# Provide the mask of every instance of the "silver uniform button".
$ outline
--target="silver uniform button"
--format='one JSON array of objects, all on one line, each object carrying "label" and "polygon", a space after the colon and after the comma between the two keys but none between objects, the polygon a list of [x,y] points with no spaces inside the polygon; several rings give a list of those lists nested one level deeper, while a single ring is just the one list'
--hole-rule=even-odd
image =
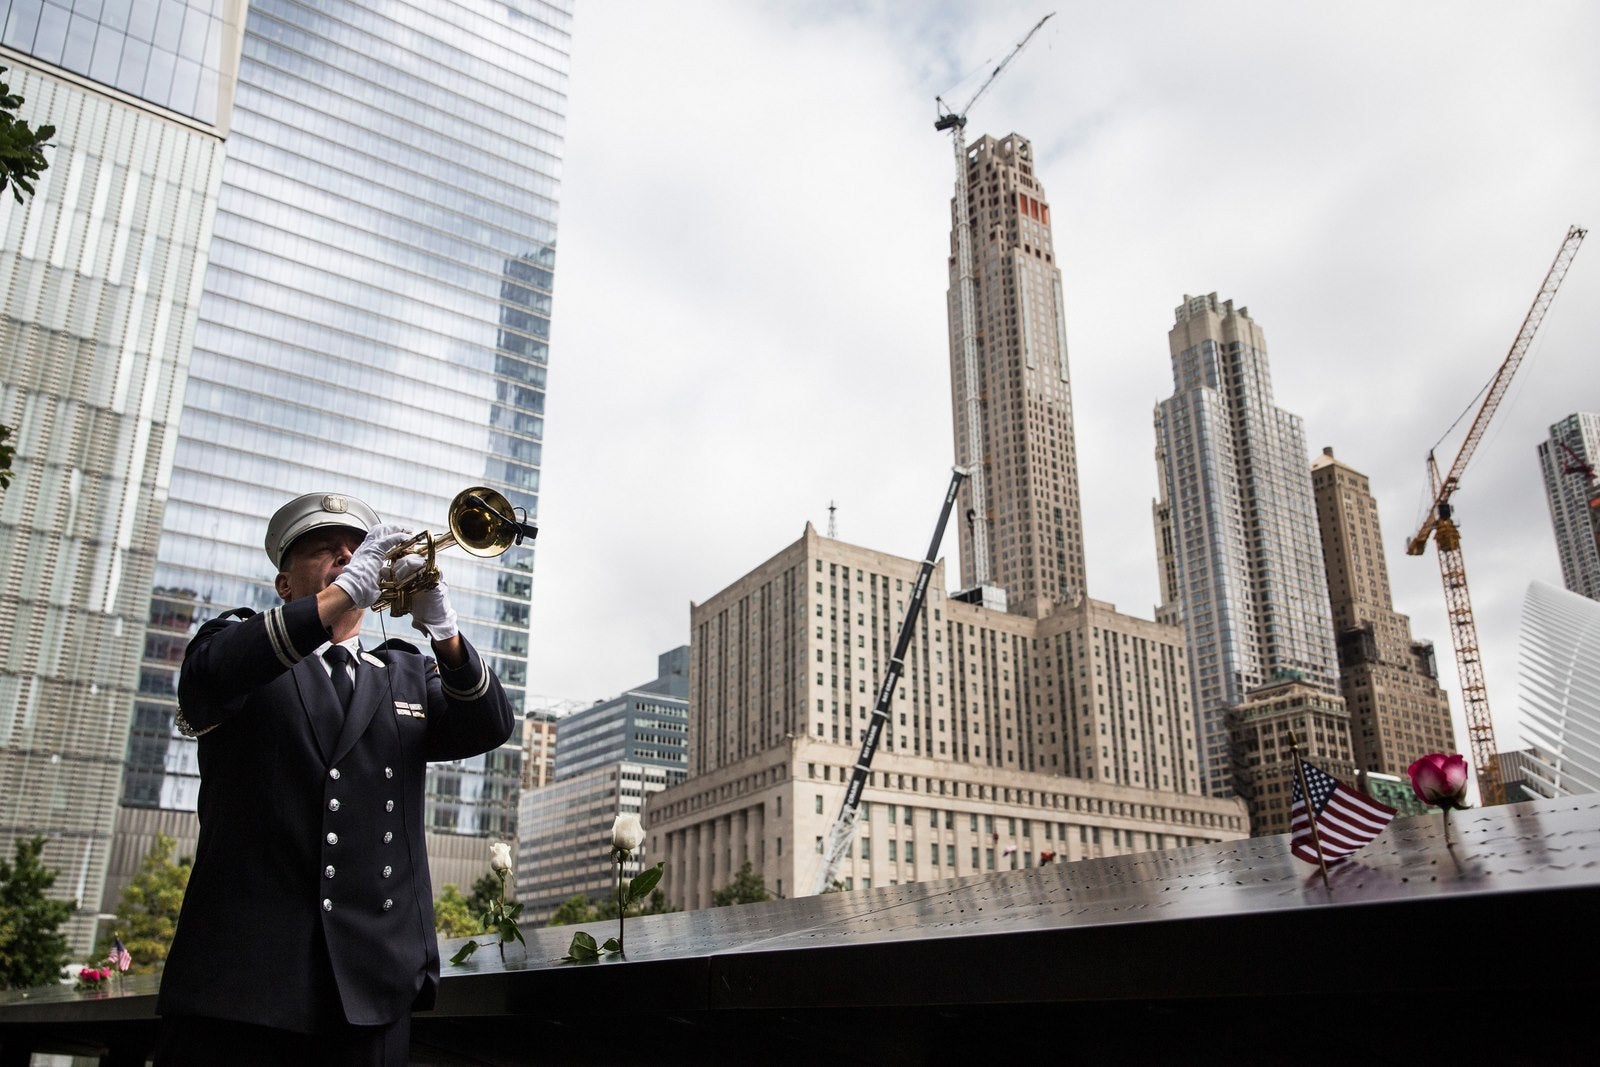
[{"label": "silver uniform button", "polygon": [[329,810],[336,813],[340,808],[340,803],[337,797],[329,800]]},{"label": "silver uniform button", "polygon": [[[384,878],[390,877],[392,873],[392,866],[386,865],[383,869],[382,874]],[[332,868],[329,869],[331,873]]]},{"label": "silver uniform button", "polygon": [[393,778],[393,772],[391,767],[385,767],[384,772],[386,778]]},{"label": "silver uniform button", "polygon": [[383,837],[384,844],[391,843],[393,835],[392,832],[388,832],[386,831]]},{"label": "silver uniform button", "polygon": [[326,866],[324,871],[325,877],[330,879],[335,876],[335,867],[331,865]]},{"label": "silver uniform button", "polygon": [[322,903],[322,907],[325,912],[331,912],[333,905],[331,899],[325,897]]},{"label": "silver uniform button", "polygon": [[335,780],[338,780],[340,777],[340,771],[336,768],[330,770],[330,777]]},{"label": "silver uniform button", "polygon": [[331,832],[326,835],[326,840],[329,845],[336,845],[338,842],[338,834]]},{"label": "silver uniform button", "polygon": [[386,812],[392,812],[394,805],[393,799],[386,801],[385,806]]},{"label": "silver uniform button", "polygon": [[391,910],[393,903],[392,899],[386,899],[383,903],[383,910],[386,911]]}]

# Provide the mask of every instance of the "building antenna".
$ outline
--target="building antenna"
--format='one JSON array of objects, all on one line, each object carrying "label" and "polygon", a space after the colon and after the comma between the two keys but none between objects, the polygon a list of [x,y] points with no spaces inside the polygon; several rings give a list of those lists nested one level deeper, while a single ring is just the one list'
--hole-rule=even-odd
[{"label": "building antenna", "polygon": [[827,535],[829,539],[837,540],[836,514],[837,508],[835,503],[831,499],[828,508],[829,514],[828,527],[828,531]]}]

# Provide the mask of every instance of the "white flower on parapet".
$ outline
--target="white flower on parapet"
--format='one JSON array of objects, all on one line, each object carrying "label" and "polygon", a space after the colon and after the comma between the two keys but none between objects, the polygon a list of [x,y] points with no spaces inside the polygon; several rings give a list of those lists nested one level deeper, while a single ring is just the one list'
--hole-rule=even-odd
[{"label": "white flower on parapet", "polygon": [[632,814],[619,814],[615,819],[612,831],[612,847],[616,850],[631,854],[642,842],[645,835],[639,816]]},{"label": "white flower on parapet", "polygon": [[496,842],[490,845],[490,865],[493,871],[510,871],[514,865],[511,855],[509,844],[504,842]]}]

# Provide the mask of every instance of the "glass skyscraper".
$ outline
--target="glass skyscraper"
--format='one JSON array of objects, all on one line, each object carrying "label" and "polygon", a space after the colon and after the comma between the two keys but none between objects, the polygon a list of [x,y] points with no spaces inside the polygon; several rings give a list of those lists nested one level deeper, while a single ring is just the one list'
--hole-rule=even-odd
[{"label": "glass skyscraper", "polygon": [[244,10],[243,0],[0,0],[0,63],[25,121],[56,126],[45,172],[24,204],[0,193],[0,421],[14,431],[13,482],[0,496],[0,850],[8,857],[17,838],[45,836],[44,864],[60,873],[53,892],[82,904],[65,931],[75,950],[88,951],[106,873],[161,518],[218,195]]},{"label": "glass skyscraper", "polygon": [[[184,646],[200,622],[238,605],[264,609],[278,602],[262,543],[268,516],[295,494],[327,490],[360,496],[386,520],[443,533],[450,499],[470,485],[491,485],[533,518],[537,509],[571,12],[571,0],[347,0],[322,4],[261,0],[250,4],[216,222],[162,529],[123,800],[129,808],[194,809],[198,786],[193,743],[173,731],[176,677]],[[487,561],[453,550],[440,558],[465,635],[482,651],[521,710],[525,681],[533,550],[523,545]],[[429,828],[448,832],[508,833],[515,815],[516,741],[507,749],[442,769],[430,779]],[[364,640],[420,639],[407,620],[373,615]]]},{"label": "glass skyscraper", "polygon": [[1324,562],[1301,419],[1274,404],[1264,333],[1247,312],[1213,295],[1183,298],[1168,338],[1176,391],[1156,408],[1157,449],[1164,494],[1156,509],[1162,559],[1163,619],[1181,615],[1190,655],[1204,786],[1211,796],[1233,793],[1225,712],[1251,691],[1288,675],[1329,693],[1337,693],[1339,682]]},{"label": "glass skyscraper", "polygon": [[1593,600],[1600,601],[1600,481],[1594,472],[1600,467],[1600,413],[1581,412],[1572,414],[1551,426],[1548,438],[1538,444],[1537,449],[1565,588]]}]

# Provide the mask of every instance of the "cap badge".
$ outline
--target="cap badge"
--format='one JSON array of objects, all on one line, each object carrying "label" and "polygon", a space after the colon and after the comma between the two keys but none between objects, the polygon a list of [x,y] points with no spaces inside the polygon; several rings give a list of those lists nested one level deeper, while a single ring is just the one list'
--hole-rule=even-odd
[{"label": "cap badge", "polygon": [[348,506],[346,496],[328,494],[323,496],[321,502],[322,510],[330,513],[339,514],[347,512]]}]

